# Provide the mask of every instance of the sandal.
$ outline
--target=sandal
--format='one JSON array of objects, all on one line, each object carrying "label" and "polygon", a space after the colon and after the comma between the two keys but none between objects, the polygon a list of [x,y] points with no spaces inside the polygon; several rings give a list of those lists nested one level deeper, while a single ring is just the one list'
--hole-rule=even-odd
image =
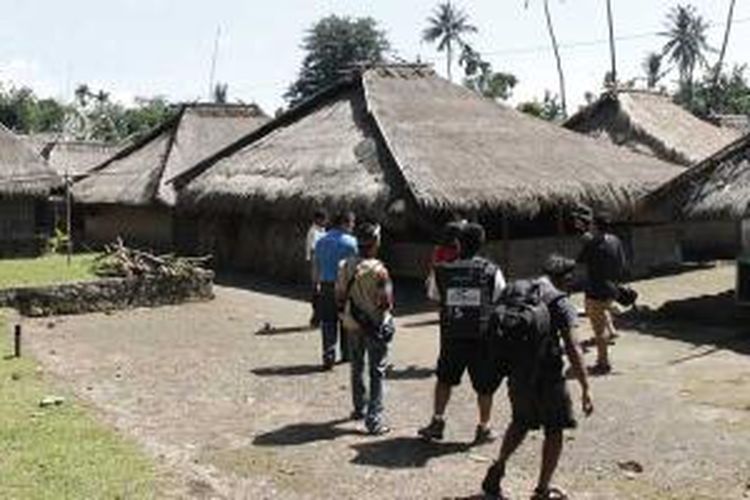
[{"label": "sandal", "polygon": [[536,488],[530,500],[569,500],[569,497],[566,492],[562,489],[558,487],[549,487],[545,489]]}]

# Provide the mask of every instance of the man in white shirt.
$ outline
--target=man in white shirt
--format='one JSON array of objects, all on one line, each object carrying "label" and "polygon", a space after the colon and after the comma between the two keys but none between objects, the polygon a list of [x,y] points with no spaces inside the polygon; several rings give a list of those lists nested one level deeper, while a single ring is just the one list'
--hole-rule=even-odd
[{"label": "man in white shirt", "polygon": [[311,304],[312,306],[312,315],[310,321],[311,327],[318,327],[320,322],[318,312],[318,305],[320,293],[320,280],[315,258],[314,254],[315,246],[321,237],[325,235],[328,218],[326,213],[323,209],[319,209],[314,212],[312,224],[308,230],[306,237],[305,248],[305,258],[310,267],[310,272],[312,288]]}]

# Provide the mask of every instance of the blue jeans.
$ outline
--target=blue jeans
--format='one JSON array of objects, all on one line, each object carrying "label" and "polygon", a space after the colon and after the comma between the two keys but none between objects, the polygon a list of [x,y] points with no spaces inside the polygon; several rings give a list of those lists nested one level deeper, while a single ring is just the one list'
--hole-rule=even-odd
[{"label": "blue jeans", "polygon": [[[361,413],[366,415],[365,423],[368,429],[377,428],[382,422],[384,383],[388,352],[388,344],[363,333],[359,332],[351,332],[348,336],[348,340],[351,362],[351,379],[352,399],[355,412]],[[369,367],[369,400],[364,379],[365,363],[366,354]]]},{"label": "blue jeans", "polygon": [[347,339],[348,335],[340,326],[339,320],[331,321],[321,320],[320,325],[322,336],[322,349],[323,353],[322,358],[324,363],[331,363],[335,362],[336,356],[336,346],[337,340],[339,341],[342,361],[346,361],[348,358]]}]

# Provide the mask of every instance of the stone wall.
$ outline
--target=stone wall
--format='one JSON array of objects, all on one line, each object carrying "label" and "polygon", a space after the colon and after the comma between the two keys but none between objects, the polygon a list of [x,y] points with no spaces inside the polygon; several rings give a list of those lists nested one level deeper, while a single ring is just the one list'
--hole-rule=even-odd
[{"label": "stone wall", "polygon": [[102,312],[139,307],[150,307],[194,301],[204,301],[213,299],[213,273],[209,271],[202,271],[191,277],[165,277],[109,278],[88,282],[74,283],[43,287],[29,287],[0,290],[0,307],[14,307],[23,315],[36,317],[41,316]]}]

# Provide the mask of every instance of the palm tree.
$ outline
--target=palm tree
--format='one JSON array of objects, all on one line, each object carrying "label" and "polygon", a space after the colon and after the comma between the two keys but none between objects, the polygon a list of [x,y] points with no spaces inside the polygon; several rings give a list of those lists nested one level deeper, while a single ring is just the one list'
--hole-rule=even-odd
[{"label": "palm tree", "polygon": [[[557,41],[549,8],[548,0],[543,0],[543,4],[548,31],[552,45],[556,61],[559,80],[560,95],[561,105],[563,117],[567,116],[566,96],[565,87],[565,81],[561,58],[559,50],[559,46]],[[525,0],[525,7],[528,8],[529,0]]]},{"label": "palm tree", "polygon": [[468,15],[463,11],[457,8],[449,1],[439,4],[434,12],[434,15],[428,18],[428,26],[423,32],[422,39],[427,42],[432,43],[438,41],[438,51],[446,51],[447,69],[447,73],[448,79],[452,81],[452,65],[454,45],[461,47],[465,45],[463,35],[477,32],[477,28],[468,22]]},{"label": "palm tree", "polygon": [[671,9],[667,17],[667,30],[659,35],[669,38],[662,50],[663,56],[668,56],[670,60],[676,64],[678,69],[681,87],[687,91],[688,99],[692,101],[694,74],[697,65],[706,65],[705,53],[711,50],[706,38],[706,33],[709,26],[697,12],[693,5],[678,5]]},{"label": "palm tree", "polygon": [[662,63],[662,55],[651,51],[646,57],[643,63],[643,68],[646,74],[647,89],[654,89],[664,74],[661,69]]},{"label": "palm tree", "polygon": [[715,70],[713,82],[714,89],[718,85],[718,81],[720,76],[727,48],[732,24],[735,4],[737,0],[730,0],[730,3],[727,21],[724,34],[724,37],[717,64]]}]

